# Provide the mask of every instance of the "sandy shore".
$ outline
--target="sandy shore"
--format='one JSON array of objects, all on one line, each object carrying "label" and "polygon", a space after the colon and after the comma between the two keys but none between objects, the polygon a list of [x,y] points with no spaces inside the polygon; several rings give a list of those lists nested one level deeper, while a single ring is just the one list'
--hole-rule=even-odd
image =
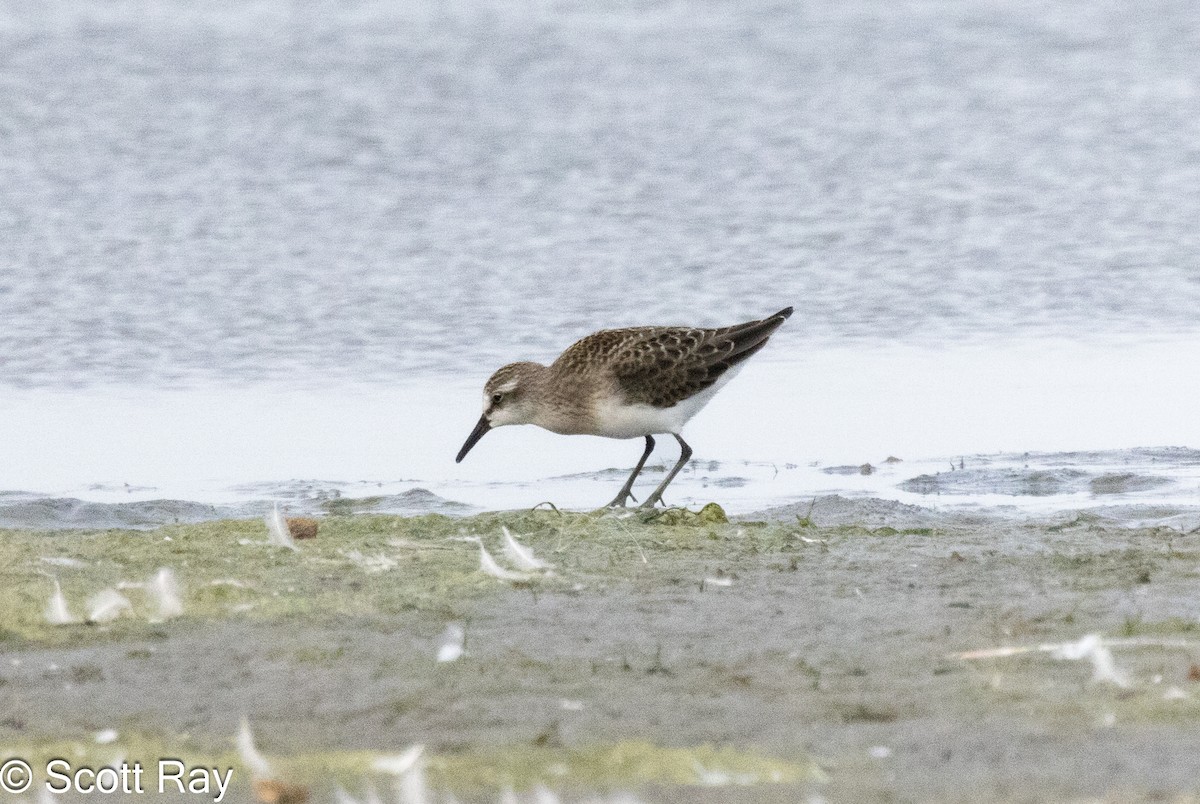
[{"label": "sandy shore", "polygon": [[[227,520],[138,531],[4,531],[0,747],[34,764],[57,753],[101,765],[119,756],[149,764],[164,756],[235,768],[233,787],[244,801],[251,776],[234,751],[233,736],[245,715],[280,776],[311,787],[314,801],[330,801],[335,782],[354,792],[389,783],[369,769],[375,758],[424,743],[426,784],[461,801],[494,801],[505,788],[527,793],[541,784],[569,801],[623,790],[644,801],[827,801],[1161,799],[1200,793],[1200,599],[1196,595],[1200,523],[1192,510],[1061,514],[1040,519],[940,513],[884,501],[833,498],[725,522],[713,507],[700,514],[669,511],[652,519],[538,511],[454,517],[325,516],[318,538],[293,551],[267,545],[261,520]],[[72,615],[81,618],[96,591],[150,578],[160,566],[172,568],[182,584],[183,615],[160,622],[146,589],[125,588],[132,609],[111,623],[50,625],[44,614],[57,577]],[[503,565],[503,524],[554,570],[503,581],[481,572],[477,536]],[[1113,644],[1074,661],[1050,650],[964,660],[956,654],[1000,647],[1076,643],[1093,633]],[[455,662],[435,659],[449,624],[463,626],[466,652]],[[120,736],[100,746],[94,736],[107,728]]]}]

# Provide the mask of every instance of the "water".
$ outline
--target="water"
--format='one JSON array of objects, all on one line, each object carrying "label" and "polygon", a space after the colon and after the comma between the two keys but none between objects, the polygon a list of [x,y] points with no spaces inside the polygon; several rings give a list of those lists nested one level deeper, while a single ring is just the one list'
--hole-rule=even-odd
[{"label": "water", "polygon": [[[1077,3],[625,3],[600,13],[587,3],[118,3],[0,3],[0,425],[7,447],[0,488],[94,500],[127,484],[190,500],[226,502],[247,484],[292,482],[416,484],[474,505],[520,505],[547,495],[540,479],[632,464],[637,445],[521,431],[493,434],[461,468],[448,462],[476,415],[478,384],[502,361],[551,358],[574,339],[600,327],[649,323],[730,324],[795,304],[798,314],[689,430],[698,458],[809,466],[1007,450],[1101,449],[1193,444],[1200,296],[1200,20],[1187,2],[1130,6]],[[813,485],[767,486],[744,505],[800,497]],[[561,499],[605,501],[612,493],[589,487]],[[712,496],[699,479],[684,494]]]}]

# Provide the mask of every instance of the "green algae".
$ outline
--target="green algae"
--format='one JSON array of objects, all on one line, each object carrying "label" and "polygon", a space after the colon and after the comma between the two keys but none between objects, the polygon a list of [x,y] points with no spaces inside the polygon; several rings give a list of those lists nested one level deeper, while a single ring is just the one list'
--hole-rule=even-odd
[{"label": "green algae", "polygon": [[[0,531],[4,554],[0,568],[0,605],[6,613],[0,642],[27,641],[51,645],[143,637],[154,632],[147,593],[138,587],[123,591],[133,604],[133,613],[107,625],[50,625],[44,613],[57,579],[75,617],[86,618],[85,601],[101,589],[145,582],[161,567],[172,567],[183,587],[184,617],[190,620],[237,618],[256,620],[293,616],[318,620],[338,617],[383,615],[412,610],[431,610],[449,617],[462,616],[462,604],[499,590],[496,580],[479,572],[479,549],[463,540],[475,536],[498,551],[501,526],[516,532],[545,560],[564,563],[565,573],[585,577],[620,575],[618,568],[633,562],[645,564],[649,553],[687,552],[726,561],[740,555],[784,551],[794,546],[789,527],[730,524],[718,504],[710,504],[697,511],[665,509],[646,519],[603,512],[579,513],[539,510],[484,514],[463,519],[434,514],[414,517],[378,515],[330,516],[321,520],[318,538],[301,542],[296,552],[268,544],[265,525],[259,520],[229,520],[164,526],[152,531]],[[526,585],[555,589],[565,583],[562,572],[532,579]]]},{"label": "green algae", "polygon": [[[27,640],[53,644],[140,636],[154,630],[145,590],[134,588],[124,592],[133,604],[133,614],[106,625],[49,625],[43,613],[54,586],[48,574],[57,578],[75,617],[86,617],[85,601],[101,589],[148,580],[161,567],[172,567],[183,588],[184,616],[191,621],[241,617],[256,619],[289,616],[318,617],[393,612],[415,608],[438,607],[485,584],[463,550],[449,550],[445,538],[458,529],[450,520],[433,516],[407,520],[397,517],[340,518],[323,521],[319,539],[301,543],[300,551],[294,552],[267,544],[265,526],[259,521],[225,521],[163,527],[153,531],[57,532],[6,531],[0,534],[5,547],[0,605],[6,610],[5,630]],[[387,574],[362,569],[363,555],[387,555],[403,569],[401,584]]]},{"label": "green algae", "polygon": [[657,524],[670,526],[728,524],[729,520],[722,507],[715,502],[706,504],[698,511],[692,511],[686,508],[653,509],[643,513],[643,521]]},{"label": "green algae", "polygon": [[459,756],[444,755],[433,758],[429,764],[432,780],[450,789],[495,789],[509,787],[520,790],[540,785],[590,789],[636,786],[651,783],[683,785],[715,784],[791,783],[822,780],[824,776],[818,764],[810,760],[786,761],[732,748],[707,745],[680,748],[660,746],[643,741],[625,741],[617,743],[568,748],[525,747]]},{"label": "green algae", "polygon": [[1153,620],[1149,620],[1140,615],[1136,615],[1125,618],[1121,625],[1120,635],[1124,637],[1130,637],[1152,635],[1189,635],[1193,638],[1200,636],[1200,621],[1176,617]]}]

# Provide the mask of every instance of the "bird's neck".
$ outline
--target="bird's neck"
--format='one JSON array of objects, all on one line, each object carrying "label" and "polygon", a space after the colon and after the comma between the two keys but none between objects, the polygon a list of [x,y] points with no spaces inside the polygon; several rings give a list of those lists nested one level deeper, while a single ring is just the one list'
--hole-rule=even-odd
[{"label": "bird's neck", "polygon": [[589,378],[554,371],[552,367],[539,367],[535,382],[530,385],[529,389],[535,402],[535,413],[533,423],[545,429],[561,434],[577,434],[591,431],[594,417],[594,401],[597,392]]}]

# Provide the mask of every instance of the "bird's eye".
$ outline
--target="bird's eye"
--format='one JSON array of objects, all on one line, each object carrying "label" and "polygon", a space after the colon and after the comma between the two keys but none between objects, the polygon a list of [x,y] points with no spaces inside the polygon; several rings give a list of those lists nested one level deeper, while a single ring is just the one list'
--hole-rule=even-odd
[{"label": "bird's eye", "polygon": [[502,399],[502,393],[495,393],[491,396],[491,400],[493,404],[499,404]]}]

